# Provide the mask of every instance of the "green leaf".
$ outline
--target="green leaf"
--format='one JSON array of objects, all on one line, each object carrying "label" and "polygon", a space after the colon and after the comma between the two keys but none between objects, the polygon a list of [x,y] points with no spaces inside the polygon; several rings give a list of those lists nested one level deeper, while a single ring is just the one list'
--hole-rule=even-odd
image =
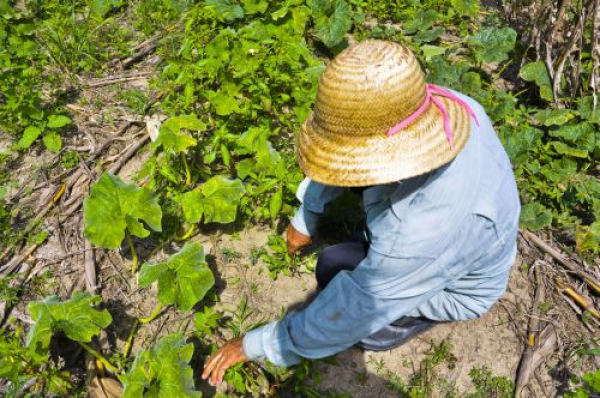
[{"label": "green leaf", "polygon": [[524,66],[519,73],[520,76],[523,80],[536,83],[540,90],[540,97],[548,101],[553,101],[552,82],[546,66],[543,61],[538,61],[529,63]]},{"label": "green leaf", "polygon": [[306,25],[311,14],[311,10],[306,6],[297,7],[293,8],[292,12],[292,16],[294,31],[298,34],[303,34],[305,31]]},{"label": "green leaf", "polygon": [[256,174],[275,175],[277,166],[281,160],[281,156],[273,147],[268,138],[271,133],[267,128],[261,127],[251,127],[239,137],[236,143],[238,146],[235,151],[239,154],[251,154],[256,155],[252,158],[242,160],[236,164],[238,175],[243,179],[252,174]]},{"label": "green leaf", "polygon": [[426,61],[430,61],[432,57],[437,56],[444,55],[446,51],[446,48],[437,46],[430,45],[426,44],[427,45],[422,45],[420,48],[423,53],[424,56]]},{"label": "green leaf", "polygon": [[600,370],[597,370],[597,371],[584,374],[583,378],[588,384],[594,392],[600,392]]},{"label": "green leaf", "polygon": [[62,146],[62,141],[60,135],[55,132],[50,132],[45,134],[43,138],[43,142],[47,149],[51,151],[52,152],[57,153],[61,150]]},{"label": "green leaf", "polygon": [[451,0],[451,5],[454,10],[461,16],[474,17],[479,13],[479,2],[476,0]]},{"label": "green leaf", "polygon": [[545,109],[537,112],[534,116],[537,121],[542,124],[546,126],[558,125],[562,125],[566,123],[574,117],[574,115],[572,111],[568,109]]},{"label": "green leaf", "polygon": [[558,129],[552,129],[548,132],[552,137],[556,137],[576,146],[580,149],[586,148],[589,151],[593,151],[597,143],[596,135],[598,134],[597,130],[591,122],[583,122],[581,123],[564,125],[559,127]]},{"label": "green leaf", "polygon": [[535,202],[534,202],[523,205],[521,209],[520,221],[521,227],[534,231],[542,229],[550,225],[552,221],[552,213],[542,205]]},{"label": "green leaf", "polygon": [[248,15],[252,15],[258,13],[263,14],[269,6],[269,2],[265,0],[243,0],[243,6],[246,14]]},{"label": "green leaf", "polygon": [[439,14],[435,10],[423,8],[415,13],[413,18],[404,25],[404,34],[410,34],[414,33],[418,31],[423,31],[427,30],[432,27],[435,22],[439,19]]},{"label": "green leaf", "polygon": [[460,79],[461,87],[462,92],[469,95],[476,97],[481,94],[482,88],[481,76],[475,72],[467,72],[462,75]]},{"label": "green leaf", "polygon": [[40,302],[32,302],[27,306],[35,324],[29,329],[26,345],[36,351],[46,351],[54,333],[62,332],[69,338],[74,341],[87,343],[91,341],[92,337],[97,335],[113,321],[107,310],[95,310],[94,305],[102,301],[101,296],[91,296],[86,292],[75,292],[70,300],[61,303],[57,296],[50,296]]},{"label": "green leaf", "polygon": [[217,327],[219,319],[222,317],[217,313],[210,307],[204,307],[203,312],[199,312],[195,314],[194,323],[198,332],[202,337],[206,336],[211,335],[213,330]]},{"label": "green leaf", "polygon": [[221,144],[220,149],[221,154],[224,166],[230,166],[231,160],[231,156],[229,151],[226,145],[225,144]]},{"label": "green leaf", "polygon": [[540,171],[540,173],[553,182],[557,183],[564,182],[571,179],[577,172],[577,163],[575,160],[568,158],[561,158],[543,166]]},{"label": "green leaf", "polygon": [[191,191],[180,195],[174,200],[182,206],[187,223],[198,223],[204,216],[204,223],[214,222],[223,223],[229,223],[235,221],[238,203],[246,191],[242,182],[240,179],[230,180],[223,176],[216,176]]},{"label": "green leaf", "polygon": [[508,59],[508,54],[514,47],[517,35],[516,31],[508,27],[499,29],[490,27],[484,28],[472,36],[468,38],[467,43],[469,47],[473,50],[475,58],[478,62],[490,63],[491,62],[500,62]]},{"label": "green leaf", "polygon": [[578,109],[581,116],[585,119],[596,124],[600,125],[600,101],[594,110],[594,105],[593,96],[584,96],[579,100]]},{"label": "green leaf", "polygon": [[119,378],[124,385],[123,398],[155,397],[162,398],[173,398],[177,397],[188,398],[199,398],[203,395],[194,388],[193,370],[189,364],[193,355],[194,349],[193,344],[186,344],[182,334],[173,334],[162,338],[153,348],[138,353],[130,370]]},{"label": "green leaf", "polygon": [[281,187],[280,188],[272,197],[271,196],[269,209],[270,211],[270,216],[272,220],[275,220],[280,212],[282,207],[283,199],[282,197],[283,195]]},{"label": "green leaf", "polygon": [[445,57],[437,56],[433,56],[428,66],[428,81],[443,86],[461,89],[460,80],[461,77],[469,68],[465,63],[450,63]]},{"label": "green leaf", "polygon": [[241,109],[236,98],[239,94],[239,87],[233,83],[224,83],[218,91],[206,90],[205,93],[206,97],[215,108],[217,115],[224,116],[230,115],[232,113],[240,113]]},{"label": "green leaf", "polygon": [[91,10],[92,14],[102,17],[106,15],[110,11],[117,7],[121,7],[124,3],[123,0],[92,0],[91,5]]},{"label": "green leaf", "polygon": [[161,146],[165,149],[172,150],[176,152],[185,152],[189,147],[197,145],[197,140],[184,132],[182,132],[183,129],[195,131],[205,130],[207,126],[199,120],[196,115],[184,115],[169,118],[162,124],[158,138],[154,143],[154,147],[157,148]]},{"label": "green leaf", "polygon": [[445,31],[445,29],[440,27],[435,27],[437,28],[428,29],[430,30],[421,31],[415,35],[414,39],[417,43],[430,42],[434,41],[440,37]]},{"label": "green leaf", "polygon": [[553,141],[552,144],[557,153],[571,156],[581,158],[588,158],[588,150],[584,149],[573,148],[566,144],[561,142]]},{"label": "green leaf", "polygon": [[271,18],[275,21],[285,17],[289,11],[289,7],[285,6],[284,6],[279,9],[271,13]]},{"label": "green leaf", "polygon": [[56,129],[60,128],[72,123],[71,119],[64,115],[51,115],[48,119],[47,127],[49,128]]},{"label": "green leaf", "polygon": [[233,4],[231,0],[206,0],[205,3],[207,5],[215,8],[216,14],[221,18],[228,22],[232,22],[236,20],[244,17],[244,9],[238,4]]},{"label": "green leaf", "polygon": [[104,173],[98,181],[91,188],[90,196],[84,200],[84,206],[85,236],[95,245],[109,249],[115,249],[120,245],[125,235],[126,227],[134,236],[145,237],[150,234],[139,220],[145,221],[152,230],[161,231],[161,225],[162,211],[154,195],[150,190],[143,188],[138,188],[134,185],[125,183],[118,177],[109,173]]},{"label": "green leaf", "polygon": [[600,221],[595,221],[589,226],[578,226],[576,230],[576,237],[577,249],[581,252],[585,252],[600,253]]},{"label": "green leaf", "polygon": [[42,130],[37,127],[33,126],[28,126],[24,131],[22,137],[16,145],[17,149],[25,149],[29,148],[42,132]]},{"label": "green leaf", "polygon": [[144,264],[139,274],[139,282],[142,287],[146,287],[155,282],[158,282],[158,298],[162,305],[174,305],[181,310],[188,311],[203,298],[214,284],[214,276],[205,260],[203,249],[198,243],[188,243],[167,262],[153,265]]},{"label": "green leaf", "polygon": [[315,31],[317,38],[323,42],[327,47],[331,48],[341,43],[344,39],[351,26],[352,20],[351,10],[347,3],[343,0],[312,0],[310,5],[315,26]]}]

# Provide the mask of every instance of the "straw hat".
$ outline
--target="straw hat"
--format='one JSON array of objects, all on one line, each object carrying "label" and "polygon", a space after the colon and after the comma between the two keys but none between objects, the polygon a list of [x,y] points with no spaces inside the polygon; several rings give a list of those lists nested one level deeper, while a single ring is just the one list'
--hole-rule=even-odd
[{"label": "straw hat", "polygon": [[306,175],[315,181],[334,186],[365,186],[389,183],[426,173],[451,161],[465,145],[470,132],[470,119],[468,111],[458,102],[443,96],[434,96],[444,107],[449,117],[452,139],[450,143],[444,128],[444,120],[441,110],[431,101],[417,119],[393,135],[385,134],[392,128],[408,118],[423,105],[428,96],[423,72],[414,54],[402,45],[392,42],[369,40],[350,47],[338,55],[327,67],[320,79],[315,109],[303,125],[299,138],[298,153],[300,165]]}]

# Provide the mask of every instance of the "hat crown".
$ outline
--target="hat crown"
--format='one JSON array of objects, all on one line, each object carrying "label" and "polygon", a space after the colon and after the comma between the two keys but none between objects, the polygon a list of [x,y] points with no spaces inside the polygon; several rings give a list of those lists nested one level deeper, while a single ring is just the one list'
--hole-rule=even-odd
[{"label": "hat crown", "polygon": [[315,109],[313,122],[331,132],[346,135],[363,135],[384,134],[387,130],[408,117],[420,107],[426,96],[425,77],[417,59],[411,51],[398,43],[374,40],[369,40],[350,47],[338,55],[327,67],[320,80]]}]

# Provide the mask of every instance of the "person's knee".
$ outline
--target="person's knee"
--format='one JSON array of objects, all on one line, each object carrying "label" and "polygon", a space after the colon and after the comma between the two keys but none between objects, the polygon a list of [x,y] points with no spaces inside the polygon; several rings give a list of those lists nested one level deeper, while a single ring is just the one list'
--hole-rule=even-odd
[{"label": "person's knee", "polygon": [[331,274],[336,267],[336,256],[332,247],[327,247],[318,256],[316,265],[315,274],[319,287],[323,288],[327,285],[331,278]]},{"label": "person's knee", "polygon": [[358,242],[346,242],[325,248],[318,257],[315,274],[320,287],[323,288],[342,270],[346,270],[350,271],[356,268],[361,261],[366,257],[368,247],[366,244]]}]

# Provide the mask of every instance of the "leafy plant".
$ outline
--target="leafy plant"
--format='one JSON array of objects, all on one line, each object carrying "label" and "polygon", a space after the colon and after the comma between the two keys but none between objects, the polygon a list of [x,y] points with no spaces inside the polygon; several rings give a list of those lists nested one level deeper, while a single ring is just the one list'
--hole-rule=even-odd
[{"label": "leafy plant", "polygon": [[575,390],[564,393],[566,398],[584,398],[593,397],[595,393],[600,393],[600,371],[595,371],[584,374],[579,381],[582,385],[576,387]]},{"label": "leafy plant", "polygon": [[52,394],[64,394],[68,392],[71,387],[70,376],[67,372],[61,370],[55,367],[49,366],[47,351],[39,353],[23,345],[22,341],[22,334],[21,330],[11,331],[4,329],[0,329],[0,379],[10,380],[11,384],[6,392],[6,396],[18,395],[20,390],[29,382],[39,380],[37,384],[38,388],[34,384],[33,393],[38,391],[42,394],[48,392]]},{"label": "leafy plant", "polygon": [[260,257],[267,265],[271,279],[277,279],[279,273],[283,272],[284,275],[289,276],[298,271],[303,264],[312,273],[314,263],[316,262],[316,253],[313,253],[307,256],[303,256],[297,253],[294,257],[290,257],[287,250],[287,244],[284,238],[281,235],[275,234],[270,236],[269,235],[268,245],[270,252],[262,251]]},{"label": "leafy plant", "polygon": [[481,30],[468,38],[467,43],[472,50],[476,61],[480,63],[491,62],[500,62],[508,59],[508,52],[514,48],[517,34],[512,28],[495,28],[491,27],[481,29]]},{"label": "leafy plant", "polygon": [[42,123],[36,126],[29,126],[24,130],[23,135],[14,148],[21,150],[29,148],[46,129],[51,129],[43,135],[43,142],[47,149],[54,153],[58,153],[62,147],[62,140],[59,134],[55,131],[72,123],[71,119],[64,115],[51,115],[46,123]]},{"label": "leafy plant", "polygon": [[73,341],[84,343],[89,343],[91,338],[99,333],[101,329],[105,328],[113,321],[107,310],[98,311],[92,307],[101,301],[100,296],[91,296],[87,293],[76,292],[70,301],[61,302],[57,296],[51,296],[40,302],[33,302],[28,306],[32,319],[35,323],[30,330],[27,339],[27,345],[36,350],[47,350],[51,337],[57,332],[62,332]]},{"label": "leafy plant", "polygon": [[232,180],[228,179],[223,176],[215,176],[191,191],[181,195],[175,200],[181,205],[185,215],[186,222],[193,224],[200,222],[201,219],[206,223],[214,222],[223,223],[229,223],[235,220],[238,204],[245,191],[243,183],[238,179]]},{"label": "leafy plant", "polygon": [[147,237],[151,232],[146,229],[140,220],[146,222],[150,228],[156,231],[161,231],[161,224],[162,212],[154,194],[145,188],[138,188],[134,185],[125,183],[118,177],[109,173],[104,173],[96,183],[91,186],[89,197],[84,200],[85,235],[94,244],[105,248],[112,249],[118,248],[126,235],[133,253],[133,270],[137,270],[137,255],[130,234],[140,237]]},{"label": "leafy plant", "polygon": [[64,333],[66,337],[78,343],[87,351],[103,363],[114,372],[117,369],[92,348],[88,344],[94,336],[98,335],[100,331],[112,323],[112,318],[107,310],[98,310],[93,307],[102,300],[100,296],[92,296],[84,292],[75,292],[70,300],[61,302],[57,296],[50,296],[40,302],[31,302],[28,307],[34,324],[29,331],[26,342],[27,347],[33,352],[41,354],[47,353],[52,336],[58,332]]},{"label": "leafy plant", "polygon": [[146,287],[155,282],[158,284],[158,297],[160,304],[155,314],[159,313],[161,306],[174,305],[179,309],[185,311],[189,310],[202,299],[214,284],[214,277],[204,258],[203,248],[198,243],[188,243],[167,262],[152,265],[144,264],[140,271],[139,282],[142,287]]},{"label": "leafy plant", "polygon": [[130,370],[120,378],[124,385],[123,398],[135,398],[144,396],[157,397],[202,397],[201,393],[196,391],[193,378],[193,371],[189,364],[193,354],[194,348],[192,344],[186,344],[184,338],[179,334],[173,334],[162,338],[153,348],[138,353]]},{"label": "leafy plant", "polygon": [[198,312],[195,314],[194,323],[199,334],[204,337],[207,336],[211,336],[214,330],[218,326],[218,322],[221,318],[220,314],[216,313],[211,307],[204,307],[203,312]]},{"label": "leafy plant", "polygon": [[547,101],[553,101],[552,83],[546,66],[543,61],[537,61],[526,64],[520,71],[519,74],[523,80],[535,83],[539,88],[540,97]]},{"label": "leafy plant", "polygon": [[467,398],[483,398],[493,396],[507,398],[513,397],[515,385],[513,381],[503,377],[493,376],[490,370],[485,368],[473,368],[469,373],[472,382],[476,392],[467,395]]},{"label": "leafy plant", "polygon": [[327,47],[332,48],[341,43],[350,28],[352,22],[350,6],[343,0],[336,0],[332,1],[324,0],[312,0],[310,4],[312,15],[315,25],[315,31],[316,35]]},{"label": "leafy plant", "polygon": [[164,150],[175,152],[180,154],[183,163],[185,168],[186,181],[186,185],[191,184],[191,173],[185,155],[188,148],[197,145],[197,140],[181,131],[183,129],[195,131],[205,130],[207,126],[203,123],[194,115],[184,115],[169,118],[161,126],[159,135],[154,143],[154,147],[158,148],[162,146]]}]

